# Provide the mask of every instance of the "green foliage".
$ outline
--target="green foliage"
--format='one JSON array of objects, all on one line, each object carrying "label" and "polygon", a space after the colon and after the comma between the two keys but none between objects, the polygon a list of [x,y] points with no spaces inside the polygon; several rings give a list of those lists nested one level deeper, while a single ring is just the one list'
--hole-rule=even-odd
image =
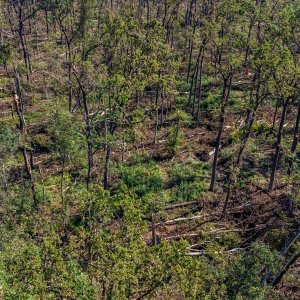
[{"label": "green foliage", "polygon": [[170,128],[167,144],[167,150],[172,156],[176,155],[179,151],[182,145],[183,141],[183,135],[181,131],[177,128],[172,128],[171,130]]},{"label": "green foliage", "polygon": [[268,288],[261,286],[261,278],[257,275],[265,268],[271,272],[274,272],[278,266],[280,261],[279,257],[268,248],[267,246],[260,243],[255,243],[248,252],[243,253],[237,257],[230,267],[226,281],[229,297],[231,299],[265,299],[267,295]]},{"label": "green foliage", "polygon": [[[2,273],[1,280],[5,299],[36,299],[43,295],[46,290],[46,286],[43,280],[42,266],[43,264],[41,253],[41,249],[33,243],[21,243],[21,241],[13,241],[7,245],[4,254],[2,252],[1,258],[2,264],[1,269]],[[14,248],[14,251],[10,250]]]},{"label": "green foliage", "polygon": [[218,91],[213,93],[209,92],[205,98],[202,101],[200,105],[202,110],[206,111],[207,116],[211,117],[209,118],[216,117],[217,115],[215,112],[216,110],[220,108],[221,92],[219,89]]},{"label": "green foliage", "polygon": [[7,64],[11,57],[11,47],[8,45],[3,44],[5,45],[0,45],[0,65],[4,65]]},{"label": "green foliage", "polygon": [[252,129],[255,133],[260,134],[266,133],[270,130],[269,125],[268,123],[264,122],[254,122],[252,126]]},{"label": "green foliage", "polygon": [[60,158],[65,161],[70,161],[80,166],[80,162],[82,162],[83,158],[84,143],[82,131],[82,128],[76,117],[68,113],[64,112],[59,112],[55,111],[50,117],[50,123],[48,126],[48,132],[52,140],[52,148],[54,153]]},{"label": "green foliage", "polygon": [[183,182],[189,183],[202,180],[206,177],[206,173],[208,169],[208,165],[204,163],[196,163],[192,161],[185,164],[174,163],[170,168],[169,171],[169,181],[171,186],[180,184]]},{"label": "green foliage", "polygon": [[23,242],[14,240],[7,244],[5,249],[1,255],[1,261],[0,282],[5,299],[39,299],[47,297],[47,299],[57,299],[57,297],[63,297],[81,299],[96,299],[96,289],[91,284],[88,278],[78,267],[75,262],[63,260],[62,252],[58,249],[56,243],[49,238],[44,240],[41,247],[33,242]]},{"label": "green foliage", "polygon": [[206,179],[206,171],[207,165],[203,163],[204,164],[195,164],[191,162],[190,164],[181,165],[176,163],[169,168],[169,184],[172,188],[171,192],[170,197],[173,202],[181,202],[197,200],[199,199],[203,192],[207,190],[208,186]]},{"label": "green foliage", "polygon": [[121,166],[119,171],[122,180],[126,185],[130,189],[139,196],[143,196],[151,192],[156,192],[160,190],[164,187],[164,182],[162,173],[159,168],[159,166],[155,163],[151,161],[145,164],[139,163],[135,165],[131,166]]},{"label": "green foliage", "polygon": [[208,186],[204,181],[188,183],[184,181],[183,181],[172,191],[171,196],[171,197],[175,203],[178,202],[178,203],[188,201],[198,200],[203,193],[203,192],[207,190]]},{"label": "green foliage", "polygon": [[9,127],[4,123],[0,121],[0,160],[13,154],[16,150],[19,144],[19,135],[16,133]]}]

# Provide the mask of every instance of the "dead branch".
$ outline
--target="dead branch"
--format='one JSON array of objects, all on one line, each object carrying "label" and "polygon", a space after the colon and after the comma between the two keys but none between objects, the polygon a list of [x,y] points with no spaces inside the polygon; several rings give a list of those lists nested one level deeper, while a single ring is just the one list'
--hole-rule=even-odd
[{"label": "dead branch", "polygon": [[[165,210],[169,210],[183,207],[195,205],[200,205],[199,201],[191,201],[189,202],[185,202],[172,205],[169,205],[162,208]],[[200,207],[201,209],[203,208],[201,207]]]}]

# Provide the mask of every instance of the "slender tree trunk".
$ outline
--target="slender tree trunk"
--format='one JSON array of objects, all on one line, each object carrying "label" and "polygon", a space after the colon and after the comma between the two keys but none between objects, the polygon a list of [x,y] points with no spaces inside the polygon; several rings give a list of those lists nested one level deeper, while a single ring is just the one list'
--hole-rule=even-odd
[{"label": "slender tree trunk", "polygon": [[[23,95],[18,76],[16,68],[14,68],[14,76],[16,92],[15,101],[15,105],[18,117],[19,117],[19,127],[22,137],[24,140],[26,139],[27,131],[25,118],[24,113],[25,113],[25,109]],[[34,206],[37,207],[38,205],[34,181],[33,179],[31,165],[29,160],[28,157],[26,145],[23,145],[22,150],[22,154],[24,159],[25,167],[30,184],[32,193]]]},{"label": "slender tree trunk", "polygon": [[[158,129],[159,121],[159,107],[158,103],[159,101],[160,87],[160,83],[157,83],[156,91],[155,102],[156,117],[155,118],[155,125],[154,140],[154,144],[156,144],[157,140]],[[161,74],[159,71],[159,79],[161,75]]]},{"label": "slender tree trunk", "polygon": [[45,13],[46,28],[47,37],[48,39],[49,33],[49,20],[48,15],[48,11],[46,8]]},{"label": "slender tree trunk", "polygon": [[104,169],[104,173],[103,186],[105,190],[108,190],[108,185],[109,185],[108,181],[109,173],[109,165],[111,149],[109,144],[107,143],[105,147],[105,158]]},{"label": "slender tree trunk", "polygon": [[68,55],[68,71],[69,89],[69,96],[68,94],[69,102],[69,112],[72,112],[72,101],[73,95],[72,80],[72,63],[73,65],[71,46],[69,42],[67,42]]},{"label": "slender tree trunk", "polygon": [[157,240],[156,229],[155,222],[155,218],[154,214],[152,214],[151,221],[152,237],[152,245],[157,245]]},{"label": "slender tree trunk", "polygon": [[270,133],[273,133],[274,131],[276,122],[277,116],[279,105],[280,100],[278,99],[277,99],[275,111],[273,117],[272,128],[270,129]]},{"label": "slender tree trunk", "polygon": [[193,94],[192,109],[192,114],[194,118],[195,112],[195,107],[196,95],[198,82],[198,78],[200,74],[199,75],[200,71],[199,69],[200,65],[199,67],[200,63],[200,59],[199,61],[196,68],[196,75],[194,89]]},{"label": "slender tree trunk", "polygon": [[223,91],[222,96],[222,104],[221,108],[219,124],[219,128],[215,144],[215,149],[213,165],[212,172],[210,187],[209,191],[214,191],[215,184],[216,180],[217,170],[217,166],[219,154],[219,152],[221,144],[221,139],[225,121],[225,109],[230,95],[232,80],[232,74],[229,75],[229,76],[224,79]]},{"label": "slender tree trunk", "polygon": [[299,133],[300,117],[300,103],[299,101],[298,107],[298,111],[297,115],[296,122],[294,130],[294,134],[291,150],[292,154],[293,153],[296,151],[299,139]]},{"label": "slender tree trunk", "polygon": [[196,64],[193,72],[192,79],[190,85],[189,98],[188,102],[188,106],[190,107],[192,103],[192,96],[194,97],[193,104],[195,100],[195,93],[197,84],[198,76],[199,67],[203,46],[203,44],[202,44],[199,49],[199,51],[197,57]]},{"label": "slender tree trunk", "polygon": [[271,191],[273,190],[275,178],[281,150],[281,145],[283,130],[286,114],[287,109],[289,102],[289,98],[283,102],[283,107],[281,119],[280,124],[278,131],[276,145],[275,157],[274,155],[272,170],[269,185],[269,191]]},{"label": "slender tree trunk", "polygon": [[23,33],[24,29],[23,28],[23,24],[20,20],[19,28],[18,32],[21,44],[22,51],[23,53],[23,57],[26,68],[26,74],[28,82],[30,79],[30,75],[29,77],[30,72],[29,61],[29,56],[27,50]]},{"label": "slender tree trunk", "polygon": [[190,37],[189,44],[189,59],[188,68],[187,79],[187,83],[189,83],[190,76],[191,70],[192,61],[194,46],[194,42],[193,40],[196,27],[194,24],[193,30],[192,37]]},{"label": "slender tree trunk", "polygon": [[85,129],[85,133],[87,144],[87,151],[88,171],[87,170],[86,186],[88,191],[89,189],[91,178],[92,171],[94,163],[93,158],[93,146],[94,144],[92,134],[92,120],[91,120],[89,111],[87,95],[85,88],[82,83],[75,71],[74,74],[76,78],[82,95],[82,99],[84,111]]},{"label": "slender tree trunk", "polygon": [[189,83],[191,69],[192,57],[194,45],[193,41],[194,40],[190,41],[189,54],[189,58],[188,69],[186,82]]},{"label": "slender tree trunk", "polygon": [[247,43],[245,57],[245,62],[248,62],[250,54],[250,49],[251,33],[252,29],[254,24],[252,23],[255,21],[251,20],[250,19],[250,23],[247,37]]},{"label": "slender tree trunk", "polygon": [[109,167],[111,152],[111,148],[110,144],[108,140],[108,131],[110,135],[113,135],[116,128],[116,125],[111,121],[109,121],[109,128],[106,127],[105,146],[105,155],[104,170],[103,177],[104,175],[103,182],[103,186],[105,190],[108,190],[109,188]]},{"label": "slender tree trunk", "polygon": [[[202,70],[203,66],[204,54],[205,53],[202,53],[200,62],[199,77],[198,92],[198,96],[197,113],[196,125],[199,126],[200,122],[200,110],[202,98]],[[204,52],[204,48],[203,47],[203,52]]]}]

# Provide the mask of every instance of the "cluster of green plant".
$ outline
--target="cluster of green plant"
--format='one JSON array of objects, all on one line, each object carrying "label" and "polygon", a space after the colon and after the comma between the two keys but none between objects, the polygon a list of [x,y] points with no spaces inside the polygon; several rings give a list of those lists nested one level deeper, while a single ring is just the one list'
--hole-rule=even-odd
[{"label": "cluster of green plant", "polygon": [[158,192],[164,188],[164,180],[163,175],[158,165],[154,161],[150,161],[146,163],[138,163],[132,166],[121,166],[119,170],[120,175],[122,180],[131,191],[135,193],[140,197],[144,196],[149,193]]},{"label": "cluster of green plant", "polygon": [[208,176],[207,169],[208,171],[208,164],[204,163],[192,162],[184,164],[175,163],[171,165],[168,171],[169,181],[169,185],[171,189],[170,198],[172,202],[183,202],[188,201],[199,200],[201,195],[207,190],[208,186],[207,180]]}]

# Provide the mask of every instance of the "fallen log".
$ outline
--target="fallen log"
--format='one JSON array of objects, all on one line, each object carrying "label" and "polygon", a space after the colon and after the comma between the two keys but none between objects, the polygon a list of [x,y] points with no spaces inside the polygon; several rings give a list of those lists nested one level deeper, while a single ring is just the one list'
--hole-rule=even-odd
[{"label": "fallen log", "polygon": [[[237,232],[247,232],[251,231],[264,229],[268,227],[269,224],[262,224],[252,228],[246,228],[224,229],[218,229],[206,232],[204,233],[209,235],[212,234],[220,233]],[[161,239],[170,240],[174,239],[189,238],[197,237],[201,235],[201,233],[184,233],[186,234],[181,234],[173,236],[165,237],[161,237]]]},{"label": "fallen log", "polygon": [[169,205],[162,208],[165,210],[170,210],[182,207],[190,206],[195,205],[200,205],[199,201],[192,201],[188,202],[185,202],[172,205]]},{"label": "fallen log", "polygon": [[193,252],[189,252],[189,253],[185,255],[190,256],[199,256],[213,253],[214,254],[229,254],[237,252],[243,250],[247,249],[247,247],[243,248],[234,248],[229,250],[221,251],[213,251],[213,252],[205,250],[193,250]]},{"label": "fallen log", "polygon": [[[222,214],[222,212],[215,212],[217,213],[202,214],[189,217],[185,217],[177,218],[165,221],[166,222],[160,222],[155,224],[155,226],[165,226],[172,225],[178,222],[189,221],[198,219],[211,216],[221,216]],[[234,214],[243,212],[242,208],[243,209],[261,205],[262,204],[257,204],[253,205],[247,203],[246,205],[242,205],[234,209],[228,211],[228,214]]]}]

